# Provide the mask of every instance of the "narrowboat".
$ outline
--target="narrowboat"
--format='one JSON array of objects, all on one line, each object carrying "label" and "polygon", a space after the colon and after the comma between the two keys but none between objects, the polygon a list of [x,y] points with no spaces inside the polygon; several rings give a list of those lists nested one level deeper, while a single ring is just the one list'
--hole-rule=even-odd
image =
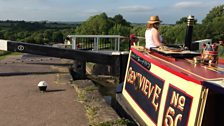
[{"label": "narrowboat", "polygon": [[[224,64],[220,62],[217,57],[217,50],[211,46],[203,49],[203,53],[193,51],[191,40],[194,19],[189,15],[184,49],[177,46],[163,46],[167,48],[153,48],[149,50],[139,46],[131,46],[129,53],[127,63],[125,59],[122,59],[122,53],[116,54],[109,54],[99,53],[82,50],[63,49],[54,47],[6,40],[0,40],[0,50],[7,51],[26,53],[57,57],[76,60],[77,62],[74,69],[82,72],[79,72],[85,74],[85,61],[104,64],[114,66],[114,71],[118,63],[120,66],[120,77],[124,73],[125,75],[121,77],[122,83],[118,86],[116,94],[116,100],[120,105],[136,123],[142,126],[223,126],[224,116]],[[126,70],[123,70],[123,66],[126,66]],[[209,51],[206,49],[213,49],[213,51]]]},{"label": "narrowboat", "polygon": [[181,48],[177,46],[167,46],[160,48],[153,48],[149,50],[139,46],[132,46],[129,54],[124,81],[119,86],[117,89],[116,100],[123,109],[138,125],[145,126],[223,126],[224,116],[224,64],[218,60],[217,47],[214,48],[212,44],[204,43],[205,45],[201,51],[193,51],[193,43],[191,43],[193,20],[192,16],[188,16],[188,25],[186,33],[185,43],[186,49]]}]

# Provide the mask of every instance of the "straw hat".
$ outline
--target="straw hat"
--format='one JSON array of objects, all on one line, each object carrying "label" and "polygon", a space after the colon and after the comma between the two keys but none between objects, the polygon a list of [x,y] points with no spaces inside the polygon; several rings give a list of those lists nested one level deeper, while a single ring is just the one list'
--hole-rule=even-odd
[{"label": "straw hat", "polygon": [[162,21],[160,21],[158,16],[151,16],[149,21],[148,22],[149,24],[160,23]]}]

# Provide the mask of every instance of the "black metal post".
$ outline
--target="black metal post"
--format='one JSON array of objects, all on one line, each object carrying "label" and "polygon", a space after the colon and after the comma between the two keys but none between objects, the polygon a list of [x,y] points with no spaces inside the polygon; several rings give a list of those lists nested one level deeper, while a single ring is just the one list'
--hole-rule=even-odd
[{"label": "black metal post", "polygon": [[192,36],[193,30],[194,20],[194,16],[190,15],[189,15],[187,19],[187,26],[185,38],[185,47],[187,47],[187,49],[192,50],[191,43],[192,45]]}]

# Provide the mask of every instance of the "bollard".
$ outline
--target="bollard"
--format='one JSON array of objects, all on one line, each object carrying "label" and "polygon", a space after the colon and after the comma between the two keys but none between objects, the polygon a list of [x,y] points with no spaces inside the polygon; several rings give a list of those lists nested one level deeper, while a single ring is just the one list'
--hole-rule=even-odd
[{"label": "bollard", "polygon": [[41,81],[38,83],[38,87],[41,92],[45,92],[47,88],[48,85],[46,81]]}]

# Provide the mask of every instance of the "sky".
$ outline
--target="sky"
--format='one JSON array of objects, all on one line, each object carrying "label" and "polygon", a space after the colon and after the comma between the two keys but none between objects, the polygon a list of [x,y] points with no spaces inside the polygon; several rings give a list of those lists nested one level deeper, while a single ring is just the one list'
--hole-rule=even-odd
[{"label": "sky", "polygon": [[83,21],[87,20],[91,16],[93,16],[105,12],[108,17],[113,17],[118,14],[122,14],[123,18],[132,23],[146,23],[152,15],[158,15],[164,24],[174,24],[178,20],[183,17],[187,17],[189,15],[193,15],[200,23],[213,7],[224,4],[224,0],[0,0],[0,20],[13,20],[36,21],[65,21],[72,22]]}]

